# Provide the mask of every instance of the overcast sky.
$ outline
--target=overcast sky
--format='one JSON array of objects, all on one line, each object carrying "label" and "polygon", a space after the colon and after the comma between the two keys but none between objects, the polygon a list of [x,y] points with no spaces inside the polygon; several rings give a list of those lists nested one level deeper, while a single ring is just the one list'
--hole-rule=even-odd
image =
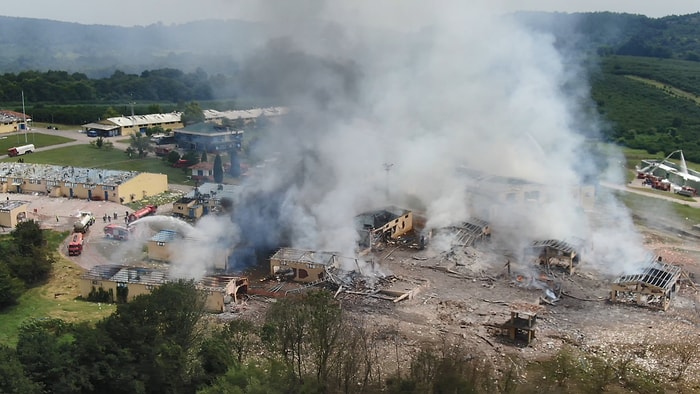
[{"label": "overcast sky", "polygon": [[[86,24],[100,24],[125,26],[148,25],[160,22],[166,24],[180,23],[205,19],[232,19],[259,20],[258,5],[262,2],[269,3],[273,0],[173,0],[166,2],[151,0],[59,0],[26,0],[16,2],[0,11],[0,15],[56,20]],[[642,14],[653,17],[688,14],[700,11],[700,2],[696,0],[526,0],[493,0],[486,2],[479,0],[469,0],[484,4],[498,12],[529,10],[568,12],[610,11]],[[396,0],[327,0],[335,3],[334,9],[338,9],[339,3],[348,8],[348,13],[334,17],[346,17],[353,14],[353,4],[363,3],[382,8],[388,8],[413,3],[408,12],[404,10],[396,16],[406,23],[420,23],[414,18],[420,18],[422,7],[437,7],[440,2]],[[322,5],[324,0],[295,0]],[[276,0],[287,8],[291,2],[287,0]],[[360,15],[366,19],[368,15]],[[367,9],[372,7],[361,7]]]}]

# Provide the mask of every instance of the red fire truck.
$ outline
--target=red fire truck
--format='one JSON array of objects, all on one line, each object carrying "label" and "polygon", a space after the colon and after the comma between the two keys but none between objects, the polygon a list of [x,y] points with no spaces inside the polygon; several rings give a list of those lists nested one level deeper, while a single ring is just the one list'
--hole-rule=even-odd
[{"label": "red fire truck", "polygon": [[147,216],[152,215],[156,213],[157,207],[156,205],[146,205],[146,206],[132,213],[128,216],[128,222],[130,223]]},{"label": "red fire truck", "polygon": [[83,249],[84,239],[82,233],[76,232],[71,235],[71,240],[68,246],[68,253],[70,256],[77,255],[81,255]]}]

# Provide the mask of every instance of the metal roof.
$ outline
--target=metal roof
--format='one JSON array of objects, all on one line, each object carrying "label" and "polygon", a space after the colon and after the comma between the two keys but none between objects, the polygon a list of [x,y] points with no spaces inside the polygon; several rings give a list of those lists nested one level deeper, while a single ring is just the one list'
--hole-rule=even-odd
[{"label": "metal roof", "polygon": [[124,267],[112,276],[109,280],[114,282],[129,283],[135,283],[157,285],[165,283],[168,279],[168,275],[166,271],[139,267]]},{"label": "metal roof", "polygon": [[181,120],[181,112],[173,112],[171,113],[153,114],[129,116],[113,117],[107,119],[107,121],[111,122],[121,127],[145,126],[162,123],[179,123]]},{"label": "metal roof", "polygon": [[8,162],[0,163],[0,177],[11,178],[32,179],[52,181],[113,186],[119,185],[136,176],[140,172],[132,171],[122,171],[103,169],[77,167]]},{"label": "metal roof", "polygon": [[217,111],[218,110],[207,109],[203,111],[206,120],[225,118],[233,120],[241,118],[242,119],[251,119],[256,118],[262,115],[267,116],[278,116],[287,114],[290,110],[286,107],[269,107],[265,108],[257,108],[245,110]]},{"label": "metal roof", "polygon": [[85,279],[100,280],[108,280],[121,270],[125,266],[119,265],[115,265],[112,264],[108,265],[98,265],[93,267],[83,274],[81,278]]},{"label": "metal roof", "polygon": [[162,230],[155,234],[152,238],[151,236],[150,241],[161,242],[167,243],[171,242],[176,238],[178,234],[176,231],[172,230]]},{"label": "metal roof", "polygon": [[181,134],[205,136],[239,135],[243,134],[245,132],[242,130],[235,130],[225,126],[220,125],[215,123],[199,122],[174,131],[175,135]]},{"label": "metal roof", "polygon": [[14,200],[10,200],[8,201],[0,202],[0,211],[9,211],[30,203],[29,201]]},{"label": "metal roof", "polygon": [[663,263],[654,258],[653,258],[650,264],[643,269],[641,273],[635,274],[623,275],[614,281],[615,284],[624,285],[635,285],[639,283],[647,286],[651,286],[666,290],[669,290],[679,278],[681,274],[681,267]]},{"label": "metal roof", "polygon": [[218,199],[227,198],[231,200],[235,200],[235,196],[241,191],[240,186],[236,185],[232,185],[212,183],[208,182],[198,186],[193,190],[184,196],[191,199],[204,198]]},{"label": "metal roof", "polygon": [[282,248],[275,253],[271,258],[271,260],[283,260],[301,263],[306,263],[326,265],[331,265],[334,261],[335,253],[302,250],[290,248]]},{"label": "metal roof", "polygon": [[544,247],[550,247],[565,253],[569,253],[576,252],[576,246],[564,241],[550,239],[548,240],[533,241],[531,245],[533,248]]}]

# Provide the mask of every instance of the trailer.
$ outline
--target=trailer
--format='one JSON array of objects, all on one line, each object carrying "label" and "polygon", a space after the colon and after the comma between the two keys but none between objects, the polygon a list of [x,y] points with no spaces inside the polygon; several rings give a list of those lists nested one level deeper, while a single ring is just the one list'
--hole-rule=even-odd
[{"label": "trailer", "polygon": [[156,205],[146,205],[146,206],[132,213],[128,216],[128,223],[130,223],[147,216],[152,215],[156,213],[157,207]]},{"label": "trailer", "polygon": [[35,146],[32,144],[28,144],[26,145],[25,145],[14,147],[8,149],[8,156],[13,157],[17,156],[31,153],[35,150]]}]

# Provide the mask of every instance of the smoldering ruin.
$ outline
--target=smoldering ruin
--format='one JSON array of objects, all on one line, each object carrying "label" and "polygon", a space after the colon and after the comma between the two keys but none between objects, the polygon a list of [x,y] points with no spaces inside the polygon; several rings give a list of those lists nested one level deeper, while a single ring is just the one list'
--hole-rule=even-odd
[{"label": "smoldering ruin", "polygon": [[[176,275],[200,278],[215,275],[250,278],[245,293],[224,307],[226,317],[246,316],[247,311],[264,309],[267,301],[279,297],[292,297],[313,290],[330,291],[349,312],[369,317],[377,327],[393,326],[410,340],[431,340],[448,334],[502,355],[504,347],[514,343],[542,354],[568,343],[583,343],[591,347],[624,342],[634,330],[662,333],[665,325],[692,304],[693,281],[685,265],[668,258],[650,261],[648,243],[627,209],[602,182],[625,179],[619,168],[591,153],[599,120],[588,114],[586,73],[556,48],[552,37],[528,30],[509,17],[480,7],[422,10],[422,23],[391,34],[376,35],[383,21],[374,19],[351,24],[332,18],[340,11],[326,3],[324,7],[308,12],[298,8],[281,21],[275,12],[268,14],[279,36],[242,65],[249,90],[258,90],[284,101],[290,112],[280,117],[245,151],[250,170],[231,195],[228,210],[204,216],[191,226],[196,237],[182,237],[180,257],[168,263]],[[207,259],[217,253],[201,254],[203,239],[214,239],[227,257],[216,265]]]}]

